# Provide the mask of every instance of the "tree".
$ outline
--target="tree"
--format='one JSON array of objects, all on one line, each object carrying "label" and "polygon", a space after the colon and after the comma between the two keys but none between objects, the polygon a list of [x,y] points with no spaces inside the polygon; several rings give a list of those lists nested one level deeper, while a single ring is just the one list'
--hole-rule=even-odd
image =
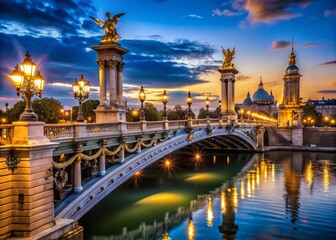
[{"label": "tree", "polygon": [[[96,115],[94,111],[99,105],[100,104],[99,100],[88,100],[84,102],[82,106],[83,118],[89,122],[95,122],[96,120]],[[75,122],[78,115],[79,110],[79,106],[73,106],[72,109],[72,118]],[[91,120],[88,121],[89,117]]]},{"label": "tree", "polygon": [[84,119],[88,119],[89,117],[91,118],[91,122],[95,122],[96,118],[95,112],[94,111],[98,106],[100,104],[99,100],[88,100],[83,103],[83,115]]},{"label": "tree", "polygon": [[144,104],[144,108],[145,118],[147,121],[157,121],[161,120],[161,115],[160,113],[154,105],[154,104],[147,102]]},{"label": "tree", "polygon": [[[59,110],[63,108],[62,104],[57,100],[52,98],[42,98],[40,99],[38,98],[33,100],[32,105],[33,110],[37,114],[39,121],[42,121],[46,123],[58,123],[60,118],[59,111]],[[8,110],[8,122],[12,123],[10,122],[18,121],[25,108],[25,101],[21,100],[14,104],[13,107]]]},{"label": "tree", "polygon": [[197,118],[200,119],[206,119],[207,118],[206,114],[206,110],[203,108],[202,107],[199,111]]},{"label": "tree", "polygon": [[63,105],[57,100],[53,98],[37,98],[33,100],[32,105],[34,112],[38,115],[39,121],[41,121],[47,123],[58,123],[60,119],[60,111],[63,107]]},{"label": "tree", "polygon": [[[188,109],[183,109],[181,105],[178,104],[177,106],[176,104],[173,110],[169,109],[167,112],[168,121],[169,120],[183,120],[187,119],[188,115]],[[191,114],[192,118],[195,118],[195,114],[191,111]]]},{"label": "tree", "polygon": [[303,108],[303,113],[304,117],[308,117],[313,118],[317,126],[322,126],[323,124],[323,120],[321,114],[316,111],[315,106],[313,106],[306,104]]},{"label": "tree", "polygon": [[8,114],[8,122],[11,123],[15,121],[18,121],[25,108],[25,101],[22,100],[17,102],[13,105],[13,107],[9,109]]}]

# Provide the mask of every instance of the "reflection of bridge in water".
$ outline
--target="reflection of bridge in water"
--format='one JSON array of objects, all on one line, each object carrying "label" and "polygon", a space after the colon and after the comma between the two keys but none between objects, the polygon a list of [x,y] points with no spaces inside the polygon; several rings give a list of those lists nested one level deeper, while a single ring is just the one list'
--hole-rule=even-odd
[{"label": "reflection of bridge in water", "polygon": [[[118,235],[104,236],[93,236],[92,239],[105,239],[113,240],[136,239],[140,240],[161,238],[164,239],[169,239],[168,232],[169,230],[185,221],[189,222],[185,225],[188,239],[194,239],[194,234],[198,232],[192,218],[193,213],[199,209],[203,208],[206,212],[205,216],[207,225],[212,227],[214,218],[214,212],[212,204],[216,198],[219,199],[220,206],[220,210],[222,214],[222,222],[218,229],[224,239],[235,239],[239,227],[235,222],[235,218],[240,201],[246,200],[255,196],[256,191],[268,186],[269,183],[274,183],[276,177],[275,162],[269,160],[262,152],[254,155],[248,163],[243,167],[239,173],[228,182],[224,183],[219,187],[207,194],[202,195],[198,195],[196,199],[190,202],[190,207],[186,207],[178,208],[174,214],[167,212],[161,222],[154,221],[153,224],[140,224],[138,228],[130,231],[124,227],[122,234]],[[280,160],[276,156],[276,163],[281,165],[283,169],[284,185],[284,189],[285,193],[284,198],[286,214],[290,216],[290,220],[294,225],[299,213],[299,193],[300,187],[299,183],[303,173],[309,186],[309,179],[312,174],[312,170],[311,161],[304,163],[302,152],[283,154]],[[323,174],[328,176],[328,170],[323,170]],[[324,169],[328,169],[328,165],[324,165]]]}]

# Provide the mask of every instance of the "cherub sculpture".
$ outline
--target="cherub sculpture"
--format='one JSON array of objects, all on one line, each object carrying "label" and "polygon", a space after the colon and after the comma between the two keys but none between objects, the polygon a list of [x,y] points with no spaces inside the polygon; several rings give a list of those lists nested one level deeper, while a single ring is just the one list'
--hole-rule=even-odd
[{"label": "cherub sculpture", "polygon": [[233,65],[232,61],[234,57],[235,51],[235,47],[234,47],[231,52],[229,48],[226,49],[228,50],[225,50],[222,46],[222,51],[225,58],[222,66],[222,69],[230,69],[234,68],[234,63]]},{"label": "cherub sculpture", "polygon": [[124,13],[121,13],[114,16],[112,17],[114,18],[110,19],[111,14],[109,13],[110,12],[106,13],[107,20],[104,22],[98,19],[91,16],[89,17],[92,18],[95,22],[96,24],[105,29],[105,34],[102,39],[102,42],[118,42],[118,41],[120,38],[119,34],[117,33],[116,26],[120,17],[124,15]]}]

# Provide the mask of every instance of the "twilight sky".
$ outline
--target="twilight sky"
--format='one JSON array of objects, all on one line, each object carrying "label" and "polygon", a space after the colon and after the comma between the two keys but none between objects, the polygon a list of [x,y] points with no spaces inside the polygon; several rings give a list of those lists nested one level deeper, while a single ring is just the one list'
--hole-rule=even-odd
[{"label": "twilight sky", "polygon": [[142,84],[147,94],[147,99],[161,108],[161,94],[165,88],[169,95],[169,107],[178,104],[184,105],[188,90],[192,92],[195,110],[204,105],[207,95],[212,102],[211,109],[217,107],[220,90],[219,73],[215,70],[220,67],[223,59],[221,47],[228,48],[236,47],[235,65],[239,72],[236,83],[236,101],[241,102],[249,90],[251,94],[256,90],[261,75],[264,82],[264,87],[268,92],[272,91],[279,104],[282,100],[283,74],[288,64],[292,36],[298,66],[302,75],[301,82],[301,96],[306,100],[310,98],[336,98],[336,2],[331,0],[136,0],[49,0],[45,1],[21,0],[0,0],[0,107],[3,108],[5,102],[12,104],[19,100],[7,76],[13,69],[15,65],[23,60],[25,52],[29,51],[47,81],[43,96],[56,98],[66,106],[78,104],[73,98],[71,84],[82,74],[94,86],[90,98],[98,100],[98,68],[96,62],[97,54],[89,48],[97,45],[105,32],[88,17],[93,16],[105,21],[105,14],[108,10],[111,14],[126,13],[119,20],[117,28],[121,38],[120,44],[130,52],[124,56],[124,95],[130,106],[138,105],[138,92]]}]

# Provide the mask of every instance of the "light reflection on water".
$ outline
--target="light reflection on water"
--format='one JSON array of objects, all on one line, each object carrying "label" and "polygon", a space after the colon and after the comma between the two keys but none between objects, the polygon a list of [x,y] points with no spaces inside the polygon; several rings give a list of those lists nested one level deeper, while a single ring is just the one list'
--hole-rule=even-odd
[{"label": "light reflection on water", "polygon": [[[298,239],[327,239],[333,237],[336,233],[333,224],[336,220],[336,160],[334,155],[330,154],[275,152],[264,154],[259,154],[257,158],[250,156],[252,163],[245,173],[238,173],[248,161],[243,161],[239,164],[234,166],[234,161],[239,159],[238,155],[209,157],[212,166],[196,166],[199,172],[189,171],[179,172],[174,176],[169,176],[170,184],[161,179],[159,186],[154,187],[150,185],[137,190],[126,188],[122,191],[116,191],[116,195],[108,201],[102,202],[104,209],[114,199],[118,207],[125,205],[123,210],[116,210],[111,213],[105,212],[109,217],[103,215],[97,208],[87,214],[80,222],[86,230],[90,229],[91,233],[87,236],[93,239],[200,239],[279,239],[283,238]],[[130,222],[134,221],[139,223],[139,219],[148,223],[134,228]],[[122,230],[121,225],[129,226],[124,231],[124,238],[120,234]],[[133,238],[126,238],[127,233],[136,233]],[[104,234],[107,238],[91,236]],[[223,178],[227,173],[230,178]],[[100,223],[104,227],[97,227]],[[126,197],[130,200],[125,202]],[[163,238],[162,233],[166,233]]]}]

